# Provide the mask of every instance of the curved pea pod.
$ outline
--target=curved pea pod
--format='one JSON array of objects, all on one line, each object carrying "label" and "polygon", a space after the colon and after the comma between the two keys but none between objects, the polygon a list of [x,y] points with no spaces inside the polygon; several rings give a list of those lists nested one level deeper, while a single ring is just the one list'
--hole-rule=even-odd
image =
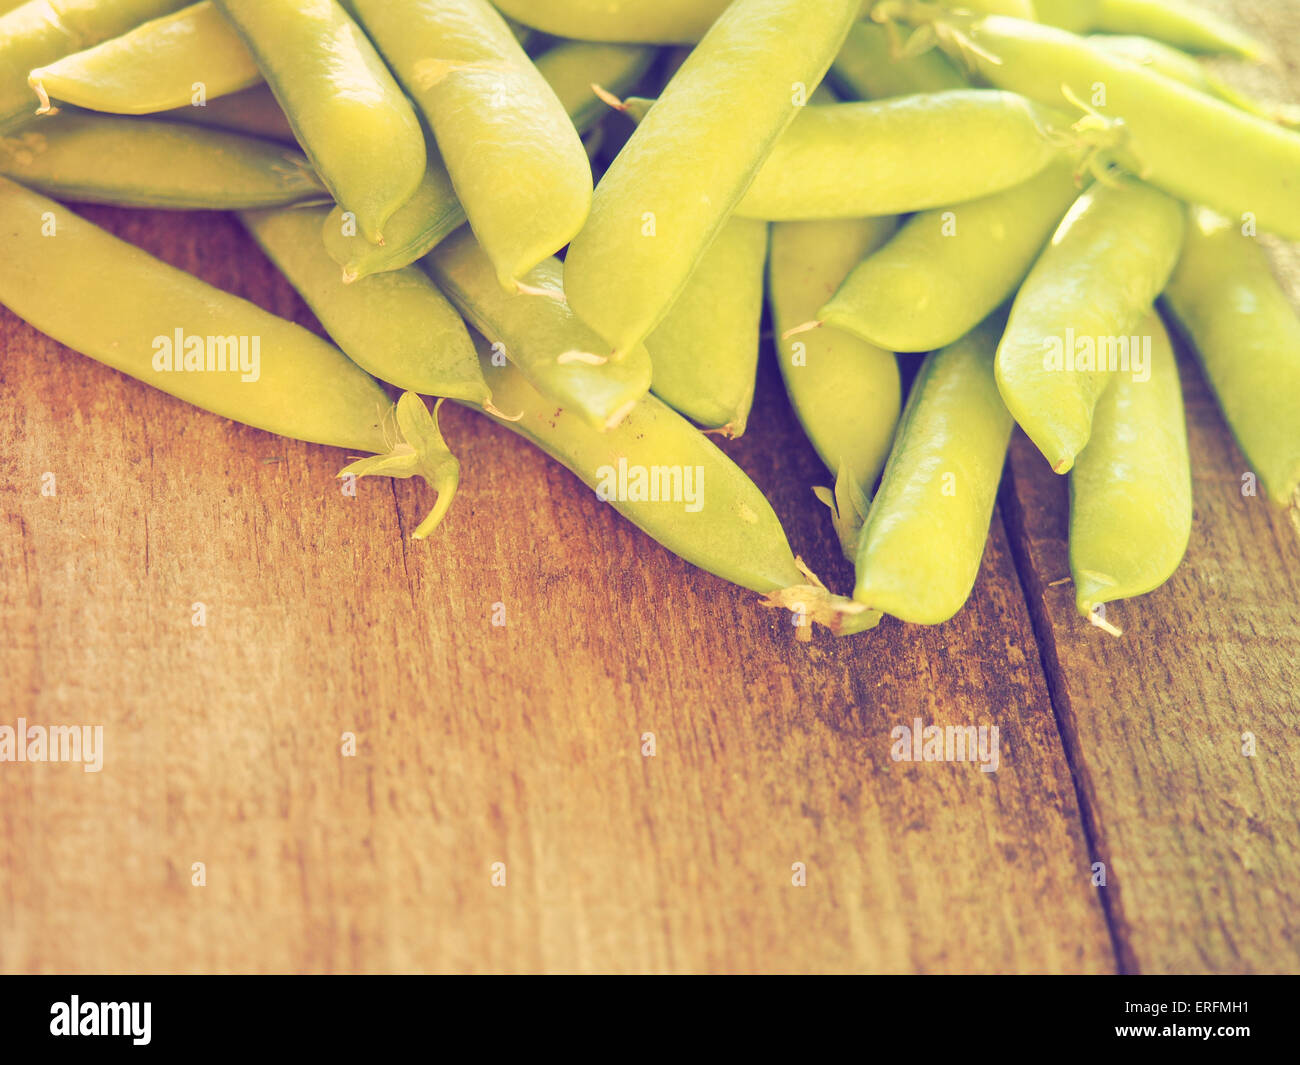
[{"label": "curved pea pod", "polygon": [[[437,243],[466,222],[466,216],[431,137],[426,173],[413,198],[396,212],[385,228],[385,246],[375,246],[349,226],[340,207],[329,215],[323,228],[327,250],[349,280],[409,265],[428,253]],[[643,74],[651,56],[649,49],[564,42],[549,49],[534,62],[569,111],[578,132],[586,132],[605,114],[605,107],[591,90],[593,82],[615,93],[629,89]]]},{"label": "curved pea pod", "polygon": [[[846,469],[863,494],[868,496],[889,452],[901,405],[900,375],[894,354],[831,327],[777,342],[778,361],[788,395],[805,433],[832,475]],[[898,224],[891,218],[780,223],[773,225],[767,281],[776,337],[807,319],[856,263],[890,238]]]},{"label": "curved pea pod", "polygon": [[901,39],[884,27],[868,22],[858,22],[852,27],[827,76],[843,95],[852,99],[870,100],[967,88],[967,80],[940,50],[930,50],[916,56],[906,56],[895,50]]},{"label": "curved pea pod", "polygon": [[31,71],[28,82],[46,107],[53,100],[90,110],[124,114],[149,114],[192,104],[197,95],[206,101],[260,84],[262,74],[237,32],[209,0],[203,1],[166,16],[146,22],[126,33]]},{"label": "curved pea pod", "polygon": [[1189,87],[1216,97],[1252,115],[1294,127],[1300,122],[1300,107],[1266,104],[1234,88],[1194,57],[1172,46],[1146,37],[1099,34],[1087,37],[1089,45],[1114,56],[1144,67]]},{"label": "curved pea pod", "polygon": [[329,334],[347,356],[372,375],[405,390],[481,404],[491,401],[470,336],[460,316],[424,272],[414,266],[345,285],[323,248],[320,225],[329,208],[296,208],[241,212],[241,220],[263,250],[299,292]]},{"label": "curved pea pod", "polygon": [[903,213],[972,200],[1023,183],[1060,158],[1070,124],[1058,114],[1016,94],[992,90],[966,89],[805,109],[781,137],[736,209],[741,216],[774,220],[799,220]]},{"label": "curved pea pod", "polygon": [[731,219],[705,255],[676,303],[645,343],[653,368],[652,390],[663,401],[698,424],[737,438],[744,433],[754,394],[763,299],[763,274],[767,256],[768,224],[746,219]]},{"label": "curved pea pod", "polygon": [[1058,473],[1065,474],[1088,441],[1095,404],[1116,370],[1127,370],[1134,357],[1131,334],[1167,282],[1180,253],[1185,229],[1185,208],[1172,198],[1132,178],[1096,183],[1078,199],[1031,270],[1017,296],[997,355],[997,378],[1002,397],[1014,417]]},{"label": "curved pea pod", "polygon": [[881,18],[899,14],[940,25],[945,45],[968,56],[981,76],[996,86],[1028,96],[1050,106],[1060,106],[1064,93],[1091,104],[1101,114],[1123,119],[1108,153],[1125,169],[1185,202],[1203,203],[1233,217],[1250,213],[1260,228],[1290,239],[1300,239],[1300,135],[1089,45],[1084,39],[1052,27],[992,15],[978,20],[958,14],[935,15],[932,7],[909,0],[888,0],[872,12]]},{"label": "curved pea pod", "polygon": [[38,103],[27,81],[30,70],[44,66],[64,56],[117,36],[148,20],[168,14],[183,6],[188,0],[98,0],[94,3],[41,0],[31,0],[0,16],[0,134],[34,118]]},{"label": "curved pea pod", "polygon": [[423,403],[409,392],[397,406],[394,428],[392,405],[381,387],[333,346],[309,331],[173,268],[82,219],[55,202],[0,177],[0,304],[64,345],[207,411],[280,435],[382,455],[350,466],[344,473],[424,477],[438,492],[437,505],[413,535],[420,538],[432,531],[454,497],[459,468]]},{"label": "curved pea pod", "polygon": [[683,44],[698,41],[727,6],[730,0],[500,0],[495,5],[505,14],[518,21],[554,36],[579,40],[660,44]]},{"label": "curved pea pod", "polygon": [[298,147],[296,138],[284,112],[267,86],[261,85],[206,102],[202,105],[186,106],[160,113],[157,117],[169,121],[180,121],[282,142]]},{"label": "curved pea pod", "polygon": [[857,541],[855,599],[872,609],[918,624],[938,624],[951,619],[970,597],[989,533],[990,524],[1013,423],[1000,399],[993,375],[993,358],[1002,320],[1000,313],[965,338],[926,357],[912,388],[882,480]]},{"label": "curved pea pod", "polygon": [[1095,412],[1093,434],[1070,475],[1070,565],[1080,614],[1117,635],[1120,631],[1096,612],[1098,605],[1143,594],[1165,583],[1180,564],[1188,546],[1193,518],[1192,487],[1184,409],[1178,370],[1168,335],[1154,311],[1139,328],[1151,352],[1146,375],[1117,374],[1101,397]]},{"label": "curved pea pod", "polygon": [[1190,51],[1233,54],[1244,58],[1259,59],[1265,50],[1255,39],[1227,21],[1206,10],[1175,0],[1034,0],[1038,21],[1075,32],[1093,31],[1121,35],[1139,35],[1156,39]]},{"label": "curved pea pod", "polygon": [[408,0],[400,5],[384,0],[351,0],[359,18],[421,110],[433,132],[453,186],[479,242],[495,264],[501,284],[510,288],[528,271],[569,243],[587,218],[594,179],[579,135],[557,96],[523,50],[500,15],[484,0]]},{"label": "curved pea pod", "polygon": [[1300,317],[1273,275],[1262,249],[1229,221],[1206,209],[1195,209],[1183,255],[1164,294],[1165,301],[1189,335],[1226,418],[1242,450],[1271,497],[1279,506],[1292,506],[1293,521],[1300,512]]},{"label": "curved pea pod", "polygon": [[684,289],[692,269],[716,237],[768,153],[825,74],[858,12],[858,0],[825,0],[811,7],[798,0],[735,0],[719,18],[676,73],[601,180],[588,223],[572,243],[566,258],[566,285],[574,310],[610,344],[617,359],[649,335]]},{"label": "curved pea pod", "polygon": [[509,293],[500,286],[493,265],[467,228],[441,243],[422,263],[444,293],[477,330],[498,346],[498,357],[516,364],[532,384],[550,399],[600,431],[616,427],[651,386],[651,360],[642,347],[620,363],[609,362],[599,353],[600,339],[573,314],[564,300],[564,269],[559,259],[548,259],[523,277],[524,290]]},{"label": "curved pea pod", "polygon": [[[486,345],[479,345],[484,375],[502,408],[523,413],[518,420],[493,419],[526,438],[574,473],[623,516],[682,559],[727,581],[766,596],[766,604],[796,611],[802,620],[822,623],[843,636],[875,626],[880,617],[826,590],[797,559],[770,504],[750,478],[694,426],[653,396],[644,396],[617,427],[601,433],[533,388],[516,365],[498,363]],[[806,623],[799,634],[806,638]]]},{"label": "curved pea pod", "polygon": [[325,190],[304,155],[288,146],[235,133],[161,120],[68,112],[0,139],[0,173],[53,196],[86,202],[180,209],[231,209],[280,205],[325,197]]},{"label": "curved pea pod", "polygon": [[1064,157],[1024,184],[959,206],[922,212],[911,217],[891,241],[855,267],[829,301],[815,311],[819,321],[896,352],[930,352],[959,340],[1012,296],[1078,194],[1072,161]]},{"label": "curved pea pod", "polygon": [[296,136],[338,203],[355,216],[357,228],[369,242],[383,243],[383,226],[419,186],[426,165],[426,147],[417,115],[368,39],[336,0],[318,0],[306,5],[289,0],[214,0],[244,40],[291,123]]}]

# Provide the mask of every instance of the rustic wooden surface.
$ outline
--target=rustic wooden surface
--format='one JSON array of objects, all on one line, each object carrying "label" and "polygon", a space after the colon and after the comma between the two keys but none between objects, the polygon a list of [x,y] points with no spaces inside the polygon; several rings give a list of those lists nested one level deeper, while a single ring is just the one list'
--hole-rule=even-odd
[{"label": "rustic wooden surface", "polygon": [[[333,478],[345,454],[278,438],[207,415],[64,349],[0,312],[0,723],[103,724],[105,768],[0,763],[0,972],[751,971],[1027,972],[1294,971],[1300,961],[1297,540],[1286,523],[1237,490],[1245,468],[1192,366],[1185,366],[1197,477],[1197,522],[1189,561],[1167,589],[1111,612],[1129,632],[1116,641],[1074,617],[1065,570],[1061,484],[1017,441],[976,594],[958,619],[932,630],[887,623],[857,639],[796,644],[786,619],[679,561],[623,522],[565,471],[470,411],[448,410],[443,426],[466,467],[461,496],[436,540],[406,540],[429,495],[413,482],[364,481],[348,499]],[[228,217],[86,208],[84,214],[172,263],[307,324],[311,317]],[[728,448],[770,495],[797,548],[834,585],[851,579],[808,488],[823,476],[766,365],[749,436]],[[892,762],[890,729],[922,721],[1000,726],[1002,768]],[[1254,759],[1239,753],[1245,731],[1259,737]],[[357,756],[340,755],[342,733],[357,735]],[[43,473],[57,475],[57,497],[40,495]],[[191,886],[193,862],[206,863],[207,886]],[[191,625],[193,603],[207,604],[207,626]],[[791,884],[795,862],[807,864],[807,887]],[[492,886],[494,862],[505,862],[506,886]],[[1094,886],[1094,862],[1106,863],[1107,886]]]}]

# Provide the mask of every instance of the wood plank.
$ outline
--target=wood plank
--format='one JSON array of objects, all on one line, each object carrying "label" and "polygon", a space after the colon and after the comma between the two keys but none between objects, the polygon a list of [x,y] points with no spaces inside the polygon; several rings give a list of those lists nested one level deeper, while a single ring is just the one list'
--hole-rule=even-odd
[{"label": "wood plank", "polygon": [[[107,754],[99,775],[65,765],[0,765],[0,971],[1110,971],[1115,961],[1095,889],[1074,791],[1005,537],[997,525],[975,599],[958,621],[926,632],[888,623],[872,636],[796,644],[786,618],[673,557],[626,524],[563,470],[484,418],[455,409],[444,424],[466,467],[462,494],[438,538],[421,546],[404,539],[429,497],[414,483],[365,482],[346,500],[333,479],[343,453],[286,441],[206,415],[60,348],[5,313],[0,316],[0,445],[5,523],[0,538],[0,670],[5,722],[104,724]],[[306,323],[308,314],[228,218],[97,209],[86,213],[177,264]],[[842,587],[850,577],[808,488],[821,474],[766,366],[751,434],[731,449],[766,490],[812,565]],[[926,723],[998,725],[1002,768],[892,762],[890,730],[919,717]],[[58,497],[40,497],[42,472],[57,473]],[[344,731],[358,735],[357,758],[339,756]],[[494,861],[507,862],[507,887],[490,885]],[[206,862],[207,887],[190,886],[194,861]],[[807,863],[807,888],[792,886],[792,863]],[[192,603],[207,604],[207,627],[191,625]],[[640,754],[643,732],[657,737],[656,757]],[[505,603],[507,626],[489,623],[496,602]]]}]

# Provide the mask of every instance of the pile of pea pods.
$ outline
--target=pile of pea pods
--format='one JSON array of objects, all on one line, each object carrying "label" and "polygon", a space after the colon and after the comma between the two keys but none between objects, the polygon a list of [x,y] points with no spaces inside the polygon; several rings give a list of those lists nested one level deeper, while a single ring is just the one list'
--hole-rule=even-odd
[{"label": "pile of pea pods", "polygon": [[[414,534],[427,537],[450,506],[462,471],[424,397],[456,400],[524,436],[566,466],[643,531],[688,561],[840,635],[871,629],[886,614],[920,625],[949,620],[970,597],[1015,423],[1071,486],[1070,563],[1080,614],[1115,633],[1103,607],[1161,586],[1184,558],[1192,526],[1192,485],[1182,393],[1165,319],[1184,331],[1258,480],[1279,509],[1300,506],[1300,318],[1271,272],[1259,236],[1300,241],[1300,121],[1296,107],[1251,98],[1229,86],[1201,56],[1268,57],[1246,33],[1184,0],[206,0],[0,0],[0,303],[61,343],[200,407],[272,432],[364,453],[343,474],[426,478],[437,504]],[[791,404],[835,487],[817,489],[857,577],[851,596],[830,591],[798,559],[765,496],[713,441],[746,429],[766,320]],[[75,215],[62,201],[233,212],[314,312],[330,341],[165,264]],[[918,364],[904,403],[900,361]]]}]

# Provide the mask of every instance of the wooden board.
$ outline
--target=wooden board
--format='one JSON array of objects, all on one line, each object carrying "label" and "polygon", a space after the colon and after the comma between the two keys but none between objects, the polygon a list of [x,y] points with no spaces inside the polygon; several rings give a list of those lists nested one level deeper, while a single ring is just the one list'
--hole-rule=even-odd
[{"label": "wooden board", "polygon": [[[1073,618],[1061,563],[1059,484],[1018,444],[973,601],[953,623],[927,630],[888,621],[870,636],[797,644],[786,618],[675,558],[622,521],[568,473],[470,411],[448,410],[443,427],[465,466],[461,496],[434,541],[406,540],[429,496],[415,482],[359,481],[356,499],[339,492],[342,452],[284,440],[207,415],[61,348],[3,311],[0,315],[0,723],[104,725],[104,771],[52,764],[0,764],[0,971],[941,972],[1281,971],[1296,968],[1296,549],[1286,526],[1229,491],[1241,461],[1191,375],[1192,442],[1199,460],[1197,542],[1174,586],[1132,607],[1129,637],[1116,642]],[[852,579],[809,488],[826,478],[794,422],[771,364],[764,366],[750,434],[727,448],[769,494],[796,547],[831,585]],[[85,208],[86,216],[165,259],[306,325],[312,318],[229,217]],[[892,761],[891,729],[921,722],[999,726],[1001,767]],[[1254,760],[1237,755],[1245,730],[1260,738]],[[1107,862],[1107,887],[1092,885],[1095,860]],[[40,494],[44,473],[56,474],[57,496]],[[192,885],[194,862],[205,862],[206,886]]]}]

